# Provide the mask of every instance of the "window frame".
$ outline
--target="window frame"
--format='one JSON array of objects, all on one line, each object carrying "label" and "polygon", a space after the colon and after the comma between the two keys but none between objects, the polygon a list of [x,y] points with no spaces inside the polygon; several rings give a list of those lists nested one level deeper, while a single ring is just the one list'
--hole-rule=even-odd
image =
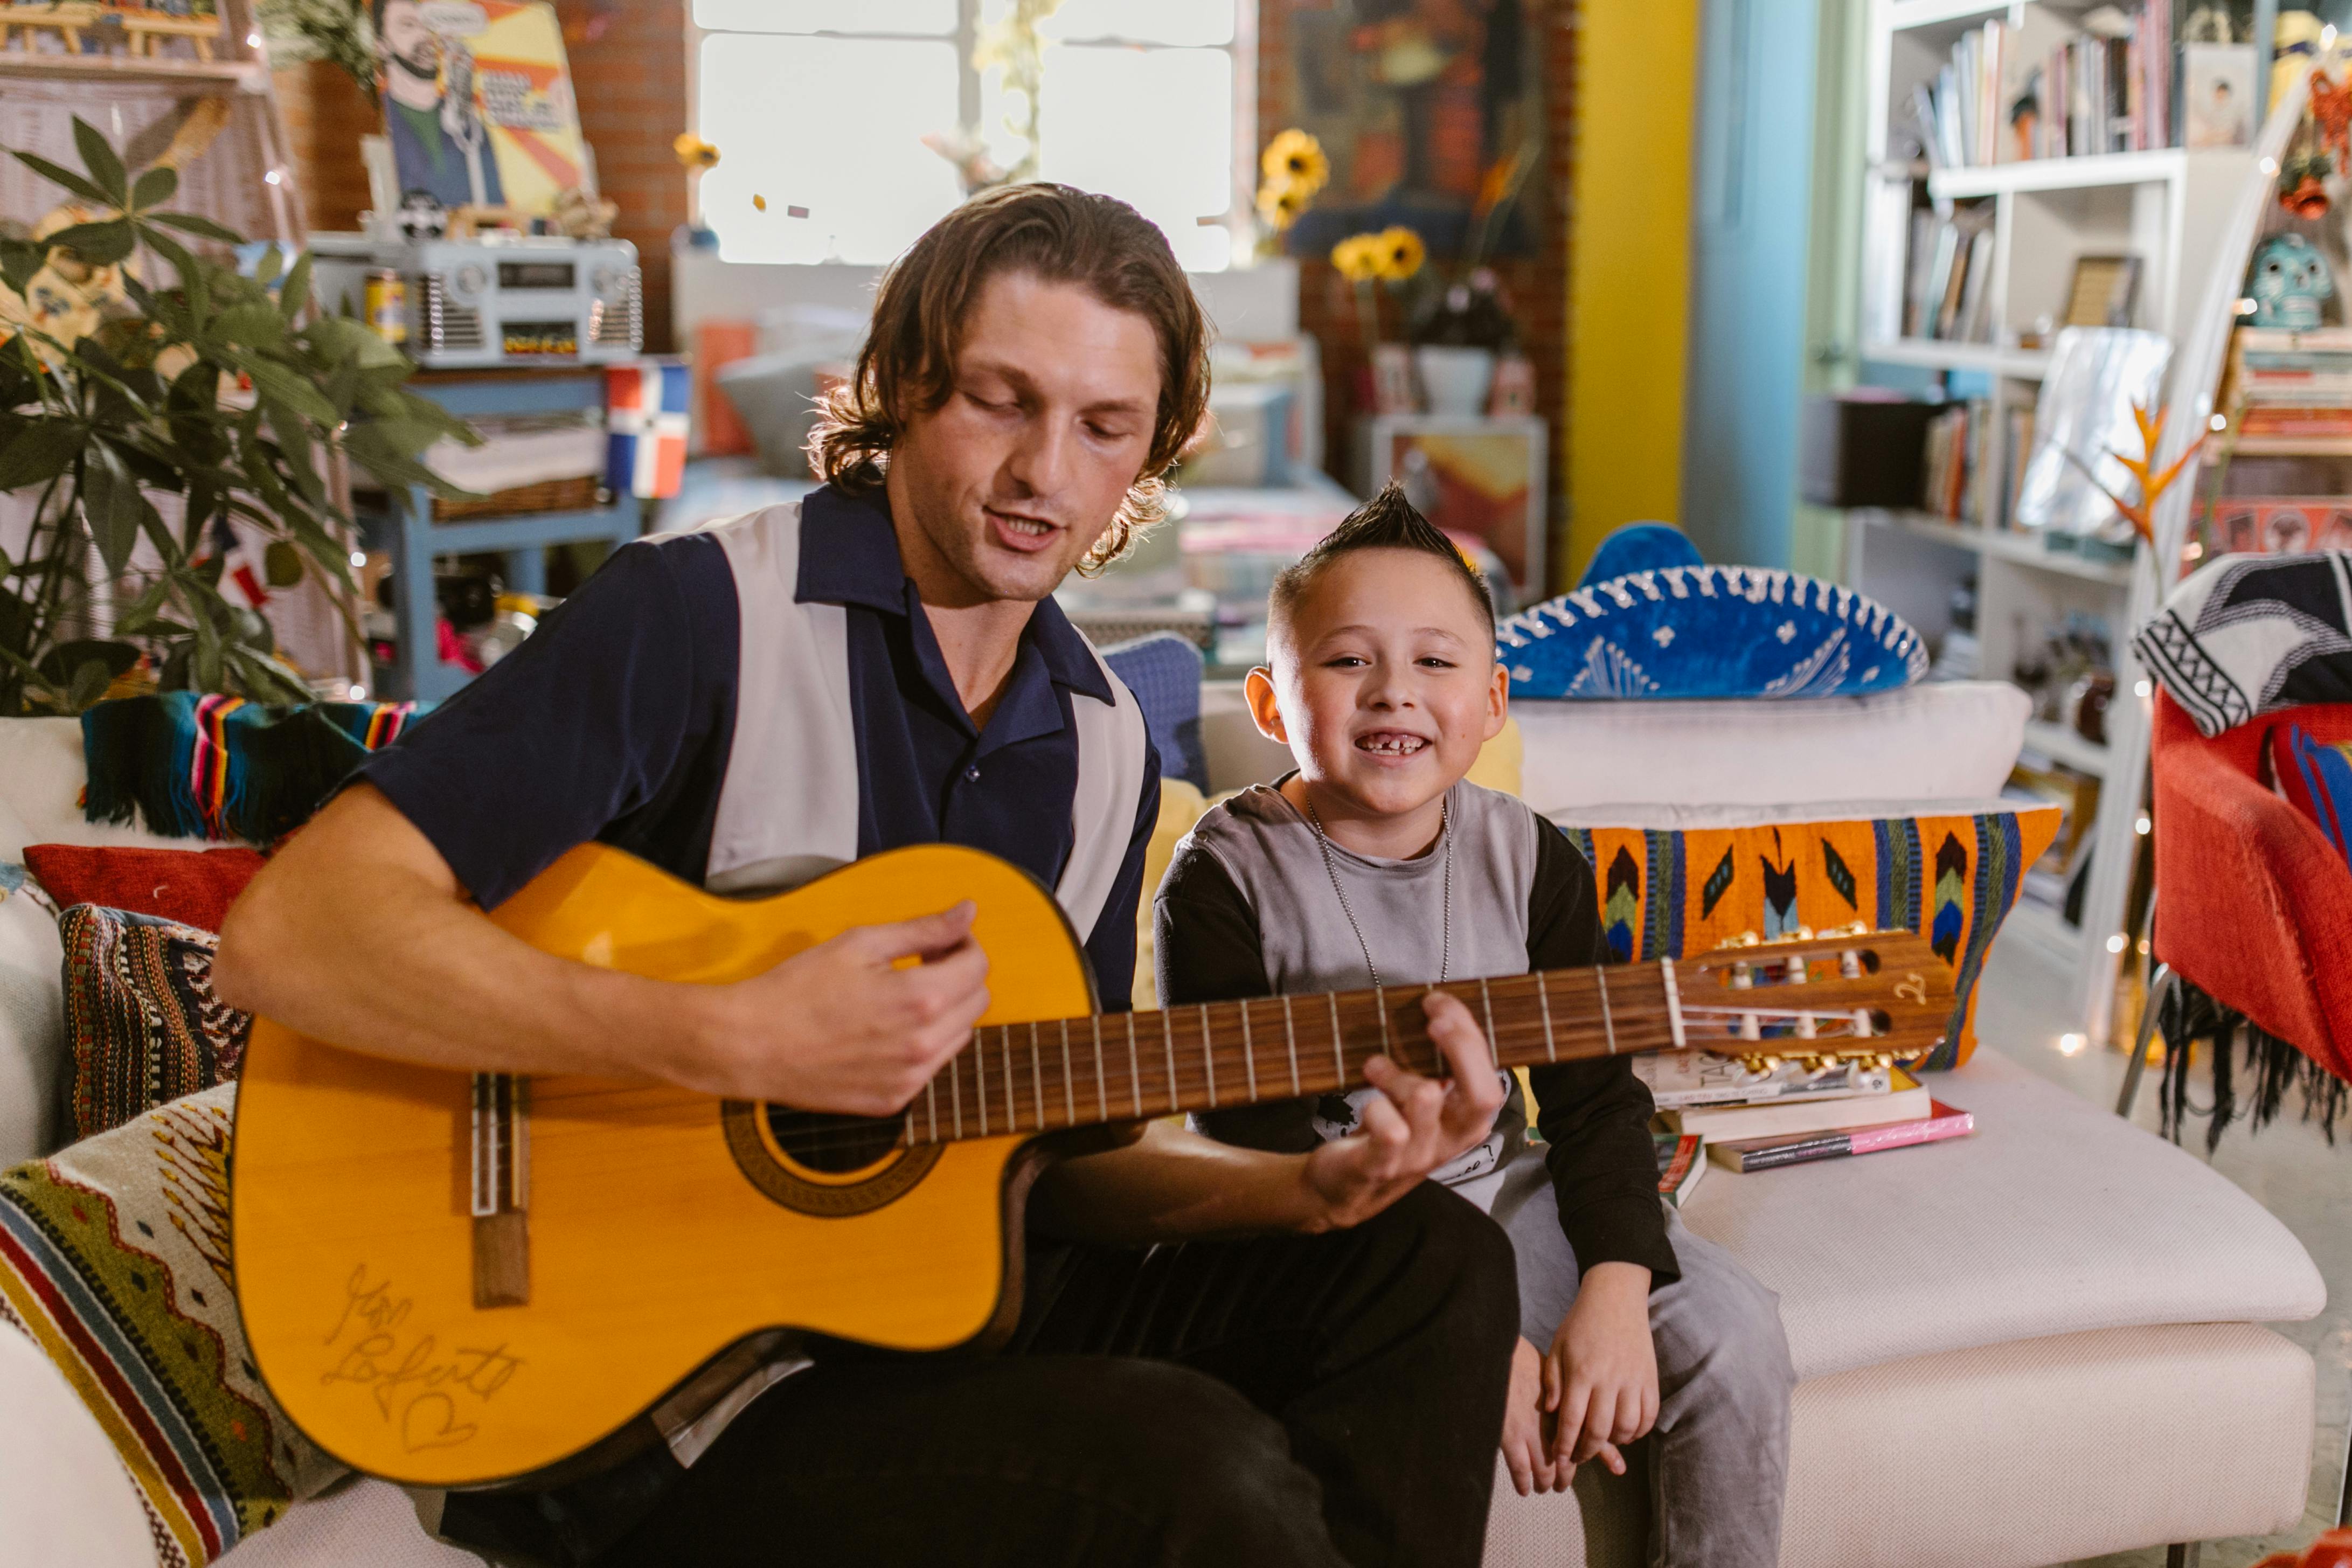
[{"label": "window frame", "polygon": [[[1234,24],[1232,39],[1223,45],[1171,45],[1109,37],[1068,41],[1062,47],[1089,48],[1220,49],[1230,56],[1233,89],[1229,205],[1223,215],[1198,215],[1204,225],[1225,227],[1231,239],[1226,271],[1248,265],[1256,243],[1255,207],[1257,169],[1258,0],[1234,0]],[[699,61],[706,38],[730,36],[817,37],[849,41],[951,40],[957,51],[959,125],[977,125],[982,110],[982,74],[971,62],[981,35],[982,0],[955,0],[957,25],[953,33],[897,33],[828,26],[802,33],[753,33],[745,29],[705,28],[696,21],[694,0],[685,0],[687,121],[693,135],[702,135]],[[703,226],[699,182],[688,178],[689,221]],[[870,269],[880,264],[761,262],[732,265],[790,266],[843,266]]]}]

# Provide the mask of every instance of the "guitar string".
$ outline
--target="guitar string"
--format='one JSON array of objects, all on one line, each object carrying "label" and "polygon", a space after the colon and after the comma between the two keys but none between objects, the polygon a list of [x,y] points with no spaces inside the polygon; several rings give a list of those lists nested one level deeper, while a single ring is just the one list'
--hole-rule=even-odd
[{"label": "guitar string", "polygon": [[[875,1134],[886,1128],[897,1128],[904,1121],[904,1110],[888,1117],[863,1118],[835,1114],[795,1111],[782,1106],[787,1114],[804,1119],[793,1131],[791,1141],[793,1150],[821,1152],[876,1143]],[[1497,1044],[1508,1039],[1515,1047],[1520,1036],[1528,1036],[1530,1047],[1546,1034],[1540,1020],[1497,1021]],[[1655,1033],[1655,1038],[1630,1047],[1634,1050],[1664,1048],[1671,1044],[1671,1029],[1661,1024],[1648,1024],[1641,1030],[1643,1037]],[[1048,1118],[1034,1126],[1024,1127],[1017,1121],[993,1136],[1031,1135],[1055,1130]],[[588,1098],[627,1090],[585,1090],[541,1097],[543,1103]],[[964,1140],[925,1138],[919,1142],[942,1144]],[[1379,1052],[1374,1047],[1353,1053],[1360,1059]],[[901,1147],[898,1132],[894,1131],[888,1148]],[[1829,1036],[1816,1038],[1832,1042],[1845,1037]],[[1425,1034],[1411,1042],[1415,1045],[1427,1042]],[[1357,1075],[1350,1069],[1346,1081],[1353,1083]],[[821,1115],[825,1121],[812,1125],[812,1120]],[[761,1102],[775,1110],[778,1102]],[[1180,1101],[1192,1096],[1179,1092]],[[1064,1122],[1064,1127],[1088,1123]],[[1621,1037],[1620,1050],[1627,1049]]]}]

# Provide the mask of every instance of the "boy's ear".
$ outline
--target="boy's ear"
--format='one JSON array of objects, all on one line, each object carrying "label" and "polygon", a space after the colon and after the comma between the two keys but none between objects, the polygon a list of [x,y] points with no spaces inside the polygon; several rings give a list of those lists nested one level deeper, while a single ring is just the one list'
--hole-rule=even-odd
[{"label": "boy's ear", "polygon": [[1288,739],[1277,702],[1270,667],[1259,666],[1251,669],[1244,679],[1244,695],[1256,728],[1262,735],[1279,743],[1288,745]]},{"label": "boy's ear", "polygon": [[1489,711],[1485,724],[1483,740],[1491,740],[1500,733],[1507,721],[1507,696],[1509,685],[1509,672],[1499,660],[1494,665],[1489,690]]}]

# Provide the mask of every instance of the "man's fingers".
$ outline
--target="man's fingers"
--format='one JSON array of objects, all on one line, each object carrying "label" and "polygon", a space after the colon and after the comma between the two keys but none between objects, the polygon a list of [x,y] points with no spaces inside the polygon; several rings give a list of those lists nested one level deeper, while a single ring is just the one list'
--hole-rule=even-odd
[{"label": "man's fingers", "polygon": [[862,928],[864,942],[878,960],[890,962],[908,957],[929,958],[952,952],[965,942],[970,936],[977,905],[967,900],[939,912],[901,921]]},{"label": "man's fingers", "polygon": [[1577,1378],[1570,1378],[1563,1393],[1554,1433],[1552,1454],[1556,1465],[1579,1462],[1589,1456],[1580,1450],[1587,1409],[1592,1392],[1591,1385]]},{"label": "man's fingers", "polygon": [[1598,1446],[1594,1455],[1612,1474],[1622,1477],[1626,1473],[1626,1465],[1622,1454],[1615,1446],[1604,1442]]},{"label": "man's fingers", "polygon": [[1559,1412],[1562,1393],[1562,1379],[1557,1356],[1547,1352],[1542,1358],[1542,1391],[1540,1408],[1548,1412]]},{"label": "man's fingers", "polygon": [[1608,1436],[1612,1444],[1628,1445],[1641,1436],[1643,1429],[1642,1412],[1643,1401],[1639,1387],[1629,1385],[1619,1392],[1615,1404],[1615,1417]]},{"label": "man's fingers", "polygon": [[1512,1441],[1505,1443],[1504,1457],[1516,1491],[1523,1498],[1530,1495],[1534,1479],[1534,1469],[1523,1442]]}]

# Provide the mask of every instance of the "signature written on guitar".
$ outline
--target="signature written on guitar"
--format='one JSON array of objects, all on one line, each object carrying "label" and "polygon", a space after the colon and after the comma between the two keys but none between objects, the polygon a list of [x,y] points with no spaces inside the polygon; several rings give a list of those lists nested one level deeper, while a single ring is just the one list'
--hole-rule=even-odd
[{"label": "signature written on guitar", "polygon": [[414,1301],[398,1294],[390,1279],[372,1280],[363,1263],[348,1277],[341,1314],[322,1342],[339,1354],[320,1380],[327,1384],[353,1384],[366,1389],[384,1420],[394,1424],[408,1452],[463,1445],[479,1431],[475,1416],[525,1364],[501,1343],[440,1350],[436,1334],[415,1331],[408,1323]]}]

